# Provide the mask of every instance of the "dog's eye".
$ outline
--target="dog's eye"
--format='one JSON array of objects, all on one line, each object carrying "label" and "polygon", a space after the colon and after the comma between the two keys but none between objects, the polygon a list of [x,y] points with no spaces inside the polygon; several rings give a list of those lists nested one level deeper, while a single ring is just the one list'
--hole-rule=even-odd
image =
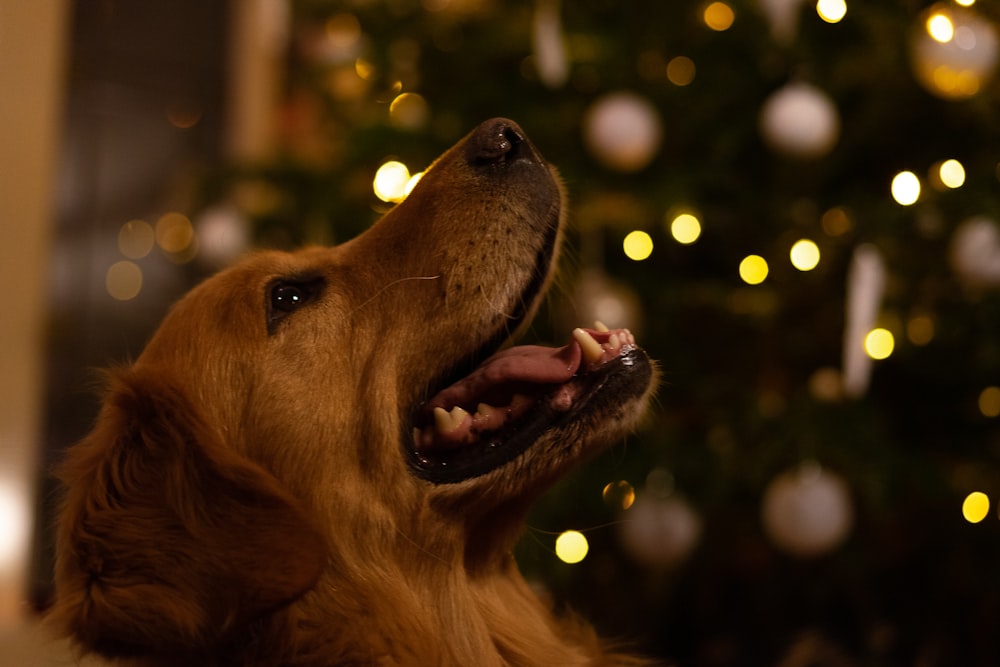
[{"label": "dog's eye", "polygon": [[310,281],[279,281],[273,284],[269,289],[267,322],[269,331],[273,332],[273,327],[282,319],[312,301],[319,291],[322,285],[322,280],[318,279]]}]

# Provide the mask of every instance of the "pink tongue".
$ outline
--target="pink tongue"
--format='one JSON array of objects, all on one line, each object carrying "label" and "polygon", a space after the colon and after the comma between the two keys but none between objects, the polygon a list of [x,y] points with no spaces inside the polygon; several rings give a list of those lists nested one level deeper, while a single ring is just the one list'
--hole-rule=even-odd
[{"label": "pink tongue", "polygon": [[561,384],[570,380],[580,367],[581,359],[581,348],[575,341],[559,348],[531,345],[516,346],[494,354],[471,374],[433,397],[428,404],[428,409],[439,407],[449,410],[455,405],[469,405],[478,399],[490,388],[502,383],[521,382],[536,384]]}]

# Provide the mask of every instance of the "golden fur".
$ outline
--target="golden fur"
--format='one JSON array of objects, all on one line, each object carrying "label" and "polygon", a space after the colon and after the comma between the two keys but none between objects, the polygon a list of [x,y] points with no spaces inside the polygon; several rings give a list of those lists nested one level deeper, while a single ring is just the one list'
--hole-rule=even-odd
[{"label": "golden fur", "polygon": [[526,585],[510,555],[528,507],[555,479],[629,430],[646,403],[656,372],[638,347],[630,354],[640,372],[617,372],[584,408],[537,434],[530,446],[508,462],[448,479],[420,469],[410,436],[414,412],[459,365],[481,360],[529,319],[549,279],[558,249],[564,207],[559,181],[515,124],[500,118],[483,124],[440,158],[409,197],[359,238],[332,248],[257,253],[199,285],[173,307],[137,362],[112,374],[95,429],[69,452],[59,474],[66,487],[57,533],[56,600],[50,619],[84,650],[136,665],[266,665],[563,666],[640,664],[637,659],[609,652],[584,622],[556,618]]}]

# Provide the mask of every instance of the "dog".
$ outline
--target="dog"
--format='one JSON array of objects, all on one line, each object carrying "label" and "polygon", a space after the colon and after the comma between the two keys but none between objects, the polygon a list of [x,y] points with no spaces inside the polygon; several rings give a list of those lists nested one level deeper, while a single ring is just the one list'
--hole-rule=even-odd
[{"label": "dog", "polygon": [[68,451],[58,473],[65,489],[56,527],[55,599],[49,620],[81,650],[139,666],[584,666],[641,664],[600,639],[585,622],[555,616],[524,581],[511,554],[530,506],[553,482],[633,429],[656,387],[657,368],[627,330],[576,328],[562,347],[507,345],[530,321],[552,278],[563,237],[565,206],[562,182],[516,123],[497,118],[483,123],[436,160],[410,195],[360,236],[333,247],[257,252],[202,282],[173,306],[134,364],[110,372],[103,403],[92,432]]}]

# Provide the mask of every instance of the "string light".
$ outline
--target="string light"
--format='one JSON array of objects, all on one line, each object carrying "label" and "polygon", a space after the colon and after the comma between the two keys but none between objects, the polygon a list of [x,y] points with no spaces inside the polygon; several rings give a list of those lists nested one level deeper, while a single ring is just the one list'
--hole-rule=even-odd
[{"label": "string light", "polygon": [[936,41],[940,43],[949,43],[954,37],[954,24],[948,16],[942,13],[934,12],[927,20],[925,25],[927,33]]},{"label": "string light", "polygon": [[962,514],[966,521],[973,524],[981,522],[987,515],[989,511],[990,501],[988,495],[982,492],[976,491],[967,495],[962,505]]},{"label": "string light", "polygon": [[906,206],[914,204],[919,198],[921,190],[920,182],[917,176],[911,171],[901,171],[892,179],[891,190],[892,196],[895,201],[901,205]]},{"label": "string light", "polygon": [[587,539],[582,533],[572,530],[568,530],[559,535],[555,543],[555,549],[557,557],[564,562],[570,564],[580,563],[586,556],[589,550],[589,545]]},{"label": "string light", "polygon": [[181,253],[188,249],[193,243],[195,236],[194,228],[189,218],[182,213],[170,212],[159,218],[155,226],[155,235],[157,244],[167,253]]},{"label": "string light", "polygon": [[687,245],[693,243],[700,237],[701,231],[701,224],[698,218],[694,215],[690,213],[681,213],[675,217],[670,224],[670,232],[673,238],[679,243]]},{"label": "string light", "polygon": [[846,14],[847,10],[846,2],[843,0],[819,0],[816,4],[816,10],[821,19],[831,24],[840,22]]},{"label": "string light", "polygon": [[894,349],[894,337],[892,333],[886,329],[882,328],[875,328],[868,333],[864,340],[864,348],[869,357],[876,360],[882,360],[888,358],[892,353]]},{"label": "string light", "polygon": [[933,339],[935,332],[934,322],[931,317],[924,315],[916,315],[907,322],[906,331],[908,340],[915,345],[920,346],[927,345]]},{"label": "string light", "polygon": [[646,259],[651,255],[653,248],[653,241],[649,234],[640,230],[636,230],[629,233],[625,238],[623,242],[623,249],[627,257],[635,261],[641,261]]},{"label": "string light", "polygon": [[794,244],[790,251],[790,258],[791,262],[795,268],[801,271],[809,271],[814,269],[818,264],[820,260],[820,252],[816,243],[808,239],[801,239]]},{"label": "string light", "polygon": [[766,260],[758,255],[749,255],[742,260],[739,266],[739,274],[742,280],[748,284],[755,285],[762,283],[767,277],[769,269]]}]

